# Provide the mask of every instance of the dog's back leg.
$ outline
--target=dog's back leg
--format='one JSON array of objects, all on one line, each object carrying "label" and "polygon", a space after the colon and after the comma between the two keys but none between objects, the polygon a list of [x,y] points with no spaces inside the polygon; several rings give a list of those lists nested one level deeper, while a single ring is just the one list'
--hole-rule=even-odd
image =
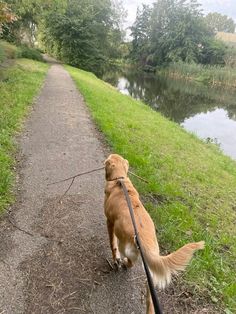
[{"label": "dog's back leg", "polygon": [[[123,254],[125,258],[124,261],[126,267],[131,268],[133,266],[137,259],[139,254],[139,252],[135,245],[136,244],[126,243],[123,248],[121,252],[123,251],[125,253]],[[119,246],[120,248],[120,243]]]},{"label": "dog's back leg", "polygon": [[110,245],[112,253],[112,255],[114,263],[117,263],[115,262],[120,261],[120,253],[118,248],[117,237],[115,236],[114,229],[114,224],[107,220],[107,226],[109,237]]}]

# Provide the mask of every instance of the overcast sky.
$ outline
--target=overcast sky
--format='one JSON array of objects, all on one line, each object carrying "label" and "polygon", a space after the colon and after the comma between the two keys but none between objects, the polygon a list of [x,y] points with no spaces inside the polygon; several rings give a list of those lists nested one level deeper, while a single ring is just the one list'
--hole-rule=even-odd
[{"label": "overcast sky", "polygon": [[[219,12],[219,13],[227,15],[232,18],[236,21],[236,0],[198,0],[198,2],[202,4],[203,12],[207,14],[207,13],[212,12]],[[142,3],[146,4],[150,4],[154,2],[156,2],[152,0],[123,0],[123,4],[128,14],[126,23],[127,27],[132,25],[135,19],[137,7],[142,5]]]}]

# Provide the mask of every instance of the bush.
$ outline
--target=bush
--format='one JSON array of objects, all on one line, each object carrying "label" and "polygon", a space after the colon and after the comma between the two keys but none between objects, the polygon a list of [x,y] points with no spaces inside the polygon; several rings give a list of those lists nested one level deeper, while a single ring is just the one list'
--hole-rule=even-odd
[{"label": "bush", "polygon": [[38,50],[33,48],[29,48],[28,46],[23,45],[19,47],[17,51],[17,57],[20,58],[24,58],[31,59],[39,61],[43,61],[43,58],[41,54]]},{"label": "bush", "polygon": [[204,48],[202,49],[201,56],[199,62],[203,64],[218,65],[225,65],[225,61],[224,59],[226,55],[227,50],[227,46],[221,41],[217,39],[209,39],[205,44]]},{"label": "bush", "polygon": [[5,57],[5,54],[3,49],[0,45],[0,64],[4,61]]},{"label": "bush", "polygon": [[223,67],[219,65],[212,66],[212,65],[195,64],[195,63],[190,64],[182,62],[172,63],[162,72],[172,77],[179,78],[183,78],[187,80],[193,80],[211,85],[219,85],[231,87],[236,87],[236,74],[235,70],[231,67],[227,66]]},{"label": "bush", "polygon": [[226,54],[224,58],[224,59],[226,66],[233,68],[236,68],[236,48],[234,47],[228,47]]},{"label": "bush", "polygon": [[12,59],[16,58],[17,47],[5,41],[0,41],[0,62],[3,62],[6,58],[8,59]]}]

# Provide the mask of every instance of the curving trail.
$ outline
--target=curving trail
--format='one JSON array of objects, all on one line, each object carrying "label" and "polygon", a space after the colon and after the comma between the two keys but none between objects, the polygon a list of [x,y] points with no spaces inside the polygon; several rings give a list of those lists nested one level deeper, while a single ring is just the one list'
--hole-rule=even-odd
[{"label": "curving trail", "polygon": [[[101,167],[108,153],[102,137],[96,129],[82,98],[66,70],[60,64],[52,63],[44,85],[25,126],[25,130],[19,139],[17,194],[16,203],[10,209],[10,215],[3,218],[0,224],[0,314],[74,314],[79,313],[113,314],[117,313],[134,314],[145,313],[145,278],[141,265],[136,265],[132,270],[116,272],[112,270],[106,260],[111,258],[103,209],[104,171],[77,178],[66,197],[59,204],[59,199],[68,186],[69,182],[48,186],[47,184],[87,170]],[[191,297],[182,297],[186,291],[176,291],[174,284],[167,292],[161,294],[160,298],[165,313],[212,313],[206,308],[198,308],[192,304]]]},{"label": "curving trail", "polygon": [[[104,175],[103,171],[98,172],[76,179],[72,188],[60,204],[58,200],[68,186],[68,182],[47,186],[51,182],[81,172],[101,166],[106,156],[105,149],[100,136],[90,119],[90,116],[82,98],[69,75],[60,64],[52,64],[43,87],[25,127],[25,131],[19,139],[18,194],[16,204],[11,208],[10,223],[8,218],[2,221],[0,227],[0,312],[5,314],[34,313],[143,313],[144,306],[141,302],[144,277],[136,271],[122,271],[118,273],[111,270],[105,258],[112,258],[108,245],[108,239],[103,211],[103,199]],[[34,235],[33,236],[17,229],[14,225]],[[142,282],[141,286],[136,284]]]}]

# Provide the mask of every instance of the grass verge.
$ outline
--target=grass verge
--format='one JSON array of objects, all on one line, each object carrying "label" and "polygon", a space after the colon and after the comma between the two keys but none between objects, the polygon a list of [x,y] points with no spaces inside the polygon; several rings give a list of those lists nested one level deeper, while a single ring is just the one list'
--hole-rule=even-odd
[{"label": "grass verge", "polygon": [[46,74],[48,66],[46,64],[24,59],[15,60],[14,66],[4,70],[3,80],[0,80],[0,96],[1,94],[0,103],[0,214],[13,199],[12,191],[11,191],[14,178],[13,165],[14,167],[14,157],[13,155],[15,148],[13,137],[20,129],[22,121],[27,112],[28,108],[32,104],[34,97],[38,92],[41,86]]},{"label": "grass verge", "polygon": [[92,115],[100,129],[104,133],[109,144],[113,150],[127,158],[135,172],[149,181],[148,186],[132,178],[157,226],[160,244],[168,251],[173,251],[187,242],[205,240],[206,248],[196,256],[184,275],[184,280],[194,285],[197,295],[208,295],[212,302],[219,308],[219,312],[234,313],[236,307],[235,303],[236,287],[235,279],[236,259],[236,249],[235,245],[236,233],[235,227],[236,215],[236,163],[221,153],[216,146],[204,143],[195,136],[188,133],[176,124],[166,119],[141,102],[135,100],[118,92],[110,85],[96,78],[93,74],[67,66],[66,67],[83,95]]}]

